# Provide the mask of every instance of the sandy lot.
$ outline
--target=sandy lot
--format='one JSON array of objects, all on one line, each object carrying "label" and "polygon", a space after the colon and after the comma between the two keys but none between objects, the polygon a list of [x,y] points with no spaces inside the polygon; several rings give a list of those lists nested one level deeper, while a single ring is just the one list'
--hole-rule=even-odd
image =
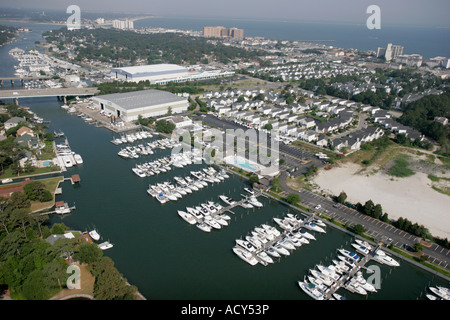
[{"label": "sandy lot", "polygon": [[368,200],[372,200],[376,204],[381,204],[384,212],[387,212],[390,219],[406,218],[414,223],[416,222],[428,228],[432,235],[444,238],[450,238],[450,197],[436,191],[431,188],[431,183],[426,174],[419,172],[412,176],[405,178],[396,178],[379,172],[369,176],[365,174],[356,174],[356,172],[362,168],[358,165],[350,163],[328,170],[321,170],[313,181],[327,192],[331,194],[338,195],[341,191],[345,191],[348,197],[347,201],[354,203],[359,202],[363,204]]}]

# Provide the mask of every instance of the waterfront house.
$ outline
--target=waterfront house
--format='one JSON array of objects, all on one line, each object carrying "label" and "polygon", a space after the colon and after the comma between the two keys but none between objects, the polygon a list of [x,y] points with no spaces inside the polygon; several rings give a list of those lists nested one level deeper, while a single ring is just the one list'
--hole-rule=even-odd
[{"label": "waterfront house", "polygon": [[8,130],[17,126],[21,122],[25,122],[26,120],[25,118],[21,117],[12,117],[11,119],[7,120],[4,124],[5,131],[6,130]]}]

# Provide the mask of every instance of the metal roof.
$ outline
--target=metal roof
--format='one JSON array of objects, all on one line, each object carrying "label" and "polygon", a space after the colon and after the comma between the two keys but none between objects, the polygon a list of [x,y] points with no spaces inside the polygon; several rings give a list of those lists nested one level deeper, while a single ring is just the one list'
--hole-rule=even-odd
[{"label": "metal roof", "polygon": [[109,101],[125,109],[129,110],[138,108],[142,108],[152,106],[163,104],[187,101],[187,99],[176,95],[166,91],[157,90],[153,89],[148,90],[136,91],[124,93],[118,93],[98,96],[97,98]]}]

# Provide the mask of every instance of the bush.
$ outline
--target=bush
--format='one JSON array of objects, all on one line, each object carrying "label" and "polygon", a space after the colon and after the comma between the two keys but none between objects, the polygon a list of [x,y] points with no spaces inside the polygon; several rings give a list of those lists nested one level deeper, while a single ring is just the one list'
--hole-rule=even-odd
[{"label": "bush", "polygon": [[301,199],[299,195],[297,194],[291,193],[293,194],[289,194],[286,198],[286,201],[291,204],[294,205],[301,201]]}]

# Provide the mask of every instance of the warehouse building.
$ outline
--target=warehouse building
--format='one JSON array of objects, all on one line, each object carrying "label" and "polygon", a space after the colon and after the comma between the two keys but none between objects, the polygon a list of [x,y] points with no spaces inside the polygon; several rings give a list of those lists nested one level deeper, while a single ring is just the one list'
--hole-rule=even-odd
[{"label": "warehouse building", "polygon": [[173,64],[157,64],[153,65],[149,65],[135,66],[116,68],[112,68],[109,76],[113,79],[132,82],[146,81],[150,81],[150,83],[154,83],[161,80],[168,79],[175,79],[180,77],[184,77],[190,72],[187,68]]},{"label": "warehouse building", "polygon": [[137,121],[139,114],[144,118],[166,115],[169,111],[169,107],[174,114],[186,111],[189,105],[187,98],[182,97],[165,91],[150,89],[151,90],[146,90],[123,93],[117,93],[93,97],[92,100],[94,104],[98,109],[110,114],[127,122]]},{"label": "warehouse building", "polygon": [[231,76],[235,74],[233,71],[209,70],[204,71],[194,67],[189,69],[185,67],[172,64],[155,64],[153,65],[148,65],[114,68],[111,69],[110,73],[106,75],[109,79],[114,80],[129,82],[149,81],[152,84],[157,84],[164,85],[173,82],[181,82],[212,79]]}]

